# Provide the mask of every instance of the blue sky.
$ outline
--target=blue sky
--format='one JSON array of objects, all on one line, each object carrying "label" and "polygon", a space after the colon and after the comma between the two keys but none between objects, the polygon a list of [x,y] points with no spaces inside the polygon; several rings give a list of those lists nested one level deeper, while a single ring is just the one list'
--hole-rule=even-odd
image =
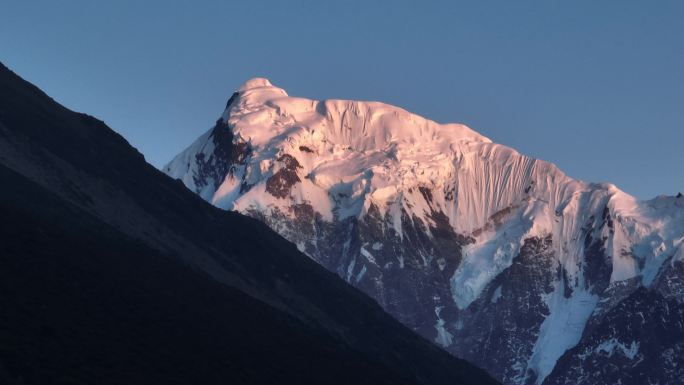
[{"label": "blue sky", "polygon": [[684,1],[434,1],[286,1],[55,1],[3,0],[0,16],[0,61],[68,107],[97,116],[124,136],[158,168],[214,124],[234,89],[251,77],[264,76],[296,97],[378,100],[394,104],[437,121],[464,123],[499,143],[509,145],[526,154],[554,162],[571,176],[589,181],[608,181],[641,198],[684,190]]}]

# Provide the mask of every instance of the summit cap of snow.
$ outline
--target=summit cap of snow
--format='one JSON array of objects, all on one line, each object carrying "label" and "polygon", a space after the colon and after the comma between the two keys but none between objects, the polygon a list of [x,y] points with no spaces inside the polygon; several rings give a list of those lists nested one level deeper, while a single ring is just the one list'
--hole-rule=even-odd
[{"label": "summit cap of snow", "polygon": [[256,77],[249,80],[244,83],[239,87],[238,91],[246,91],[251,89],[267,87],[273,87],[272,83],[268,80],[269,79],[258,77]]}]

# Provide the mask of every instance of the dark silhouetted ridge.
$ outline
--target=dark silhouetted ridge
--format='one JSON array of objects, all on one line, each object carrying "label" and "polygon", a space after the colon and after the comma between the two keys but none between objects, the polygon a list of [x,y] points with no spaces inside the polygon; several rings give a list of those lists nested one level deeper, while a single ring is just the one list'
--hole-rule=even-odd
[{"label": "dark silhouetted ridge", "polygon": [[143,156],[102,122],[90,116],[69,111],[0,64],[0,252],[0,383],[9,384],[491,384],[495,383],[485,372],[447,354],[391,318],[373,301],[299,252],[294,246],[256,220],[216,209],[145,162]]}]

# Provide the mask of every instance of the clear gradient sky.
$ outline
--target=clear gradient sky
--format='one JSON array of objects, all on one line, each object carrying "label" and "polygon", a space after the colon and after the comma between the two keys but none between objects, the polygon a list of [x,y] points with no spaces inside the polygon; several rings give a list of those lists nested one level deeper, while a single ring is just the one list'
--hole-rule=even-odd
[{"label": "clear gradient sky", "polygon": [[589,181],[608,181],[641,198],[684,191],[684,0],[544,1],[272,1],[58,1],[0,0],[0,61],[68,107],[97,116],[129,140],[158,168],[214,124],[234,89],[250,77],[263,76],[295,96],[386,101],[437,121],[464,123],[494,140],[527,154],[554,162],[570,176]]}]

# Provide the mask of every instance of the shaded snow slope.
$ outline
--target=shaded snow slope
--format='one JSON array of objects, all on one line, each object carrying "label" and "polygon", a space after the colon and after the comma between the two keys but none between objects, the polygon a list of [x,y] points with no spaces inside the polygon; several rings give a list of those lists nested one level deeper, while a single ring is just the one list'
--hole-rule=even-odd
[{"label": "shaded snow slope", "polygon": [[[542,382],[564,352],[579,342],[586,323],[607,289],[618,282],[637,279],[645,288],[653,284],[664,261],[676,254],[683,255],[684,225],[684,198],[661,197],[641,202],[609,184],[590,184],[570,178],[550,163],[532,158],[496,143],[461,124],[440,124],[384,103],[340,100],[315,100],[293,97],[263,78],[249,80],[232,96],[217,125],[171,161],[163,170],[218,207],[259,217],[317,261],[375,297],[392,315],[455,353],[468,355],[457,337],[469,314],[486,311],[472,305],[496,284],[501,298],[501,278],[528,249],[523,247],[530,240],[550,239],[549,250],[543,249],[550,261],[529,295],[537,297],[543,317],[533,323],[528,352],[514,354],[516,362],[483,364],[507,383]],[[409,305],[405,296],[419,298]]]}]

